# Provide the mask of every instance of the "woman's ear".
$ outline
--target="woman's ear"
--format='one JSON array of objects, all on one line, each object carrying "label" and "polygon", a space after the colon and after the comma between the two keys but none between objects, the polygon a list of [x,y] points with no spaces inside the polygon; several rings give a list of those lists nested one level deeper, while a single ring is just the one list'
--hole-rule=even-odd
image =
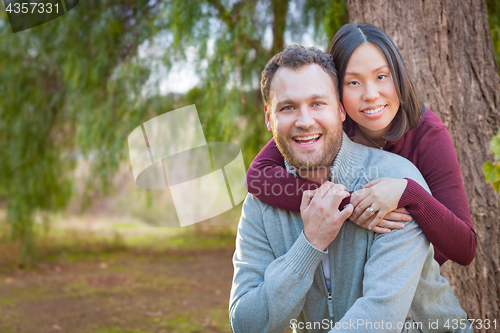
[{"label": "woman's ear", "polygon": [[265,111],[265,120],[267,127],[268,130],[271,131],[272,131],[272,126],[269,113],[267,106],[266,105],[264,109]]},{"label": "woman's ear", "polygon": [[342,122],[344,122],[346,118],[346,112],[342,104],[343,103],[339,103],[339,109],[341,116]]}]

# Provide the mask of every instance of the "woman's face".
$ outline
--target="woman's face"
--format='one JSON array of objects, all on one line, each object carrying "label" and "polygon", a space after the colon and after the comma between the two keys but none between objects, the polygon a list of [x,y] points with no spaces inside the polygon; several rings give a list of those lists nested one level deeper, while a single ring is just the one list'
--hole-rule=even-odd
[{"label": "woman's face", "polygon": [[363,132],[373,138],[379,138],[383,135],[389,132],[391,123],[398,111],[400,103],[397,94],[390,69],[384,55],[377,46],[371,43],[365,43],[356,48],[350,58],[347,66],[343,84],[343,104],[346,112],[360,127]]}]

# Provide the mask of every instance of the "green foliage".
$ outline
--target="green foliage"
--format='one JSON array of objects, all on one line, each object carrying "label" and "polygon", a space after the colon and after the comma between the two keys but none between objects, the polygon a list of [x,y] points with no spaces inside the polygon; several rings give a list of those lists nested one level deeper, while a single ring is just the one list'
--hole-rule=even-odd
[{"label": "green foliage", "polygon": [[186,96],[186,101],[195,102],[207,137],[207,141],[226,141],[235,140],[243,149],[245,160],[250,162],[271,136],[264,125],[264,116],[260,93],[260,77],[262,69],[270,58],[285,47],[288,40],[299,43],[305,32],[313,32],[315,40],[329,41],[335,32],[342,24],[347,22],[347,12],[344,0],[301,1],[297,0],[262,0],[240,1],[206,0],[204,1],[171,1],[166,4],[163,17],[169,36],[163,57],[165,63],[168,67],[175,61],[186,59],[186,49],[194,55],[194,63],[197,67],[202,83]]},{"label": "green foliage", "polygon": [[[331,39],[339,28],[343,25],[349,23],[348,18],[346,5],[345,1],[329,0],[306,0],[305,5],[305,12],[310,14],[305,16],[305,24],[307,25],[312,24],[314,28],[315,38],[320,38],[323,36],[327,36],[327,42],[329,43]],[[324,11],[319,11],[315,8],[323,8]],[[328,51],[326,47],[324,51]]]},{"label": "green foliage", "polygon": [[[270,57],[282,49],[289,40],[300,42],[303,33],[313,31],[315,39],[327,43],[339,26],[347,21],[345,0],[261,0],[239,1],[217,0],[184,1],[86,0],[60,18],[37,27],[15,34],[11,32],[5,11],[0,11],[0,133],[0,201],[7,203],[13,239],[22,240],[25,261],[29,261],[33,234],[33,218],[35,214],[65,209],[72,194],[72,176],[78,160],[90,159],[93,177],[87,184],[86,198],[91,199],[93,188],[108,192],[110,178],[116,171],[120,161],[127,160],[127,136],[136,127],[157,115],[195,102],[208,141],[235,141],[243,148],[244,158],[248,163],[271,136],[265,127],[259,85],[261,71]],[[159,63],[170,69],[173,65],[189,61],[196,67],[201,83],[184,96],[170,95],[162,96],[149,82],[159,75],[153,71]],[[139,46],[160,51],[139,55]]]},{"label": "green foliage", "polygon": [[486,1],[488,13],[488,20],[494,49],[495,55],[497,62],[497,66],[500,75],[500,3],[496,0],[488,0]]},{"label": "green foliage", "polygon": [[[493,183],[494,189],[500,193],[500,128],[497,136],[493,137],[490,146],[495,157],[493,162],[489,161],[485,162],[483,166],[483,172],[485,176],[486,183]],[[497,63],[497,67],[500,75],[500,3],[496,0],[487,0],[486,2],[488,10],[488,18],[494,50]]]},{"label": "green foliage", "polygon": [[156,14],[157,6],[137,5],[135,1],[117,0],[102,1],[85,1],[63,17],[38,27],[15,34],[11,32],[4,10],[0,22],[0,116],[0,190],[8,204],[8,219],[12,227],[12,237],[22,241],[24,261],[30,260],[33,217],[37,211],[53,211],[65,208],[72,193],[72,172],[78,158],[93,157],[95,180],[101,179],[100,185],[105,185],[108,177],[125,156],[126,139],[129,132],[146,118],[144,107],[139,108],[140,89],[149,75],[148,67],[136,61],[137,46],[153,34],[153,26],[149,23]]},{"label": "green foliage", "polygon": [[494,153],[494,162],[489,161],[485,162],[483,166],[483,172],[485,176],[486,183],[493,183],[494,189],[500,193],[500,129],[496,136],[492,139],[490,147],[492,152]]}]

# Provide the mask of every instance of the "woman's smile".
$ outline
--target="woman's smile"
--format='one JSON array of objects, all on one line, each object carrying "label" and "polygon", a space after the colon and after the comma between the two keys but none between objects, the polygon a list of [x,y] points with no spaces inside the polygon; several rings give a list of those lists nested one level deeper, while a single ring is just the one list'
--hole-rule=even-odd
[{"label": "woman's smile", "polygon": [[364,115],[370,118],[376,118],[382,116],[387,106],[387,104],[379,107],[370,107],[365,109],[361,111]]}]

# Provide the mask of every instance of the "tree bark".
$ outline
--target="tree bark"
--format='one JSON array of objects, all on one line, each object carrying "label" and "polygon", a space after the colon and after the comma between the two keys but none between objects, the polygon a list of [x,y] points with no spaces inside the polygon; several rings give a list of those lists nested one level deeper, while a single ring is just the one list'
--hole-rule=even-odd
[{"label": "tree bark", "polygon": [[[447,128],[455,145],[478,240],[476,257],[470,266],[464,267],[449,261],[442,266],[442,274],[450,282],[457,297],[470,318],[497,320],[497,330],[500,330],[500,312],[499,308],[500,292],[500,195],[492,189],[492,184],[485,184],[482,168],[484,161],[494,159],[490,149],[490,141],[500,126],[500,82],[488,25],[486,3],[480,0],[447,1],[443,0],[420,0],[410,1],[388,0],[347,0],[350,23],[366,22],[378,26],[390,36],[400,51],[424,103],[439,116]],[[483,328],[477,332],[494,332]]]}]

